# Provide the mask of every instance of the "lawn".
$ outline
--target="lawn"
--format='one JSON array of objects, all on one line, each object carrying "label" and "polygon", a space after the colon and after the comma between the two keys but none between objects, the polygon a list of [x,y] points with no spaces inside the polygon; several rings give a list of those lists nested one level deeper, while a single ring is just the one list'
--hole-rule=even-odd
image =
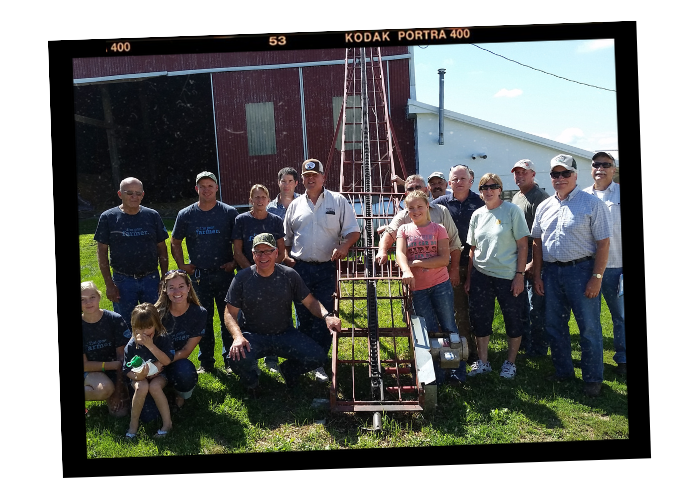
[{"label": "lawn", "polygon": [[[124,437],[129,418],[111,418],[104,402],[85,402],[89,411],[86,417],[88,458],[245,453],[258,452],[427,446],[616,439],[629,438],[626,377],[614,374],[612,324],[604,299],[602,318],[604,340],[605,381],[600,398],[591,398],[584,396],[580,368],[576,368],[577,381],[558,383],[546,382],[545,377],[554,371],[550,357],[530,361],[519,356],[517,377],[513,380],[500,379],[498,370],[505,359],[507,343],[503,322],[498,307],[488,356],[495,371],[458,387],[445,386],[438,389],[438,408],[432,413],[386,413],[382,419],[383,432],[366,432],[363,428],[371,427],[372,414],[333,413],[321,403],[329,397],[329,386],[305,378],[294,391],[288,391],[279,375],[269,372],[261,361],[261,393],[257,399],[250,399],[235,375],[227,375],[219,356],[215,374],[202,374],[191,399],[173,417],[174,429],[166,439],[158,440],[152,438],[160,423],[141,424],[136,440],[130,441]],[[97,220],[87,219],[80,222],[81,279],[94,281],[104,294],[104,283],[97,264],[95,243],[92,238]],[[570,324],[574,364],[581,358],[578,329],[572,317]],[[353,320],[353,311],[340,310],[344,325]],[[220,352],[219,321],[215,315],[216,352]],[[112,310],[112,304],[103,297],[100,307]],[[387,315],[388,303],[380,306],[380,316]],[[170,233],[174,221],[166,218],[165,223]],[[197,349],[190,357],[196,364]],[[170,269],[176,268],[171,256]]]}]

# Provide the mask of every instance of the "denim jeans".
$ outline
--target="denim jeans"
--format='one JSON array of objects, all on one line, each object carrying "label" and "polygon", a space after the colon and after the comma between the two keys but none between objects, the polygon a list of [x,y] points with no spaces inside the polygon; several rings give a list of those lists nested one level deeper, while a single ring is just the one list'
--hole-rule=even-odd
[{"label": "denim jeans", "polygon": [[155,304],[159,295],[159,290],[160,278],[157,271],[144,277],[136,279],[132,277],[115,272],[113,274],[113,280],[119,291],[120,299],[118,303],[113,303],[114,312],[119,313],[131,329],[131,314],[138,303],[148,303]]},{"label": "denim jeans", "polygon": [[526,295],[522,293],[515,297],[510,289],[513,280],[492,277],[482,273],[475,266],[472,270],[470,285],[470,316],[476,337],[484,337],[492,335],[492,327],[495,309],[495,301],[498,300],[501,309],[507,336],[511,338],[521,337],[523,332],[523,315],[525,311]]},{"label": "denim jeans", "polygon": [[303,374],[325,364],[327,357],[328,349],[322,347],[309,337],[298,330],[290,327],[283,333],[274,335],[258,334],[244,331],[243,335],[250,344],[250,351],[245,352],[246,357],[238,360],[229,360],[229,367],[240,377],[241,381],[246,388],[252,388],[258,386],[257,360],[266,356],[280,356],[287,359],[280,366],[288,383],[292,384]]},{"label": "denim jeans", "polygon": [[626,346],[624,316],[624,295],[618,297],[618,291],[619,279],[623,272],[623,268],[607,268],[603,275],[601,291],[604,297],[612,318],[615,353],[613,359],[617,364],[626,363]]},{"label": "denim jeans", "polygon": [[[333,295],[336,290],[336,264],[331,261],[320,263],[310,263],[297,260],[294,269],[300,276],[314,297],[329,311],[334,311],[334,300]],[[325,320],[314,316],[301,302],[294,302],[298,323],[298,327],[301,332],[307,335],[328,352],[332,342],[332,336],[327,327]]]},{"label": "denim jeans", "polygon": [[526,279],[525,284],[528,300],[524,302],[523,327],[523,333],[521,343],[521,347],[528,355],[535,356],[543,356],[547,354],[549,345],[544,327],[545,311],[544,306],[545,302],[545,298],[535,293],[534,288],[534,281],[531,279]]},{"label": "denim jeans", "polygon": [[215,362],[214,355],[215,341],[213,324],[215,305],[219,315],[221,329],[222,349],[222,357],[224,361],[233,342],[232,336],[225,326],[224,315],[226,305],[225,300],[229,287],[234,277],[233,273],[226,272],[222,269],[210,271],[205,271],[197,269],[191,277],[195,291],[202,305],[207,311],[207,318],[205,332],[200,341],[198,359],[201,365],[207,367],[213,367]]},{"label": "denim jeans", "polygon": [[[412,300],[414,313],[418,316],[422,316],[425,320],[427,331],[431,333],[439,332],[450,333],[459,333],[455,319],[454,294],[451,282],[449,280],[427,289],[412,291]],[[466,381],[466,360],[462,360],[458,368],[449,372],[462,382]],[[439,361],[434,364],[437,384],[442,384],[446,375],[443,369],[439,365]]]},{"label": "denim jeans", "polygon": [[572,309],[580,332],[581,362],[582,379],[586,382],[603,382],[603,354],[602,331],[600,320],[601,299],[600,294],[594,298],[587,298],[584,294],[587,284],[593,273],[594,260],[589,260],[574,265],[561,267],[553,263],[544,262],[542,275],[545,295],[545,328],[550,341],[552,361],[558,377],[574,376],[574,368],[571,356],[571,343],[568,325]]},{"label": "denim jeans", "polygon": [[188,359],[178,359],[165,367],[165,372],[169,383],[184,399],[188,399],[197,383],[198,379],[198,375],[194,364]]}]

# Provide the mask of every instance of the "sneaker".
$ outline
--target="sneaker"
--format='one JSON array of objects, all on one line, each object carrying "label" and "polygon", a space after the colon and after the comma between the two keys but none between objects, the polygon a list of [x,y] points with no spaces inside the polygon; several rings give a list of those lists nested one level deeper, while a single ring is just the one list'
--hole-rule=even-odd
[{"label": "sneaker", "polygon": [[592,397],[596,397],[601,393],[602,383],[590,382],[586,382],[584,386],[584,391],[587,396]]},{"label": "sneaker", "polygon": [[466,375],[472,377],[476,375],[491,372],[492,370],[489,362],[484,363],[480,360],[478,360],[471,365],[471,371]]},{"label": "sneaker", "polygon": [[273,373],[277,373],[280,371],[279,367],[278,360],[265,358],[265,365],[269,371]]},{"label": "sneaker", "polygon": [[199,374],[206,373],[210,373],[214,372],[214,367],[209,365],[202,365],[197,369],[197,373]]},{"label": "sneaker", "polygon": [[325,371],[323,367],[319,367],[312,372],[317,382],[328,382],[329,378]]},{"label": "sneaker", "polygon": [[500,376],[507,379],[511,379],[515,377],[516,372],[516,368],[515,364],[511,363],[511,362],[507,360],[503,363],[501,371]]},{"label": "sneaker", "polygon": [[614,368],[615,373],[619,374],[620,375],[625,375],[627,374],[626,363],[627,362],[623,363],[618,363],[617,367]]}]

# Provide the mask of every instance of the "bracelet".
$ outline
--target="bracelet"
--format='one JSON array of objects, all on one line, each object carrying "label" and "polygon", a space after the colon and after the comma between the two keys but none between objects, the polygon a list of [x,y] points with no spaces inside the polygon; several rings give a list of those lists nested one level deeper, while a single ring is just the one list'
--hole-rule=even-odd
[{"label": "bracelet", "polygon": [[519,275],[525,276],[526,272],[525,271],[521,272],[517,272],[516,270],[516,274],[521,274]]},{"label": "bracelet", "polygon": [[324,315],[323,316],[324,321],[328,316],[334,316],[334,313],[332,311],[329,311]]},{"label": "bracelet", "polygon": [[102,365],[102,372],[106,371],[105,370],[105,363],[103,360]]}]

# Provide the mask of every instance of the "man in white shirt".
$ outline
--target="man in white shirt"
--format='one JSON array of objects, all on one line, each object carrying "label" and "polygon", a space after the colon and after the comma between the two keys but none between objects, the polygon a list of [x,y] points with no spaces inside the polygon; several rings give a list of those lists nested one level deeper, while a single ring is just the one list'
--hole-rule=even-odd
[{"label": "man in white shirt", "polygon": [[[306,190],[304,194],[293,200],[287,209],[284,220],[285,240],[287,255],[283,263],[295,269],[311,292],[329,312],[334,310],[333,296],[336,285],[336,261],[347,257],[350,247],[360,238],[360,231],[353,208],[344,196],[324,188],[325,177],[322,163],[316,159],[307,159],[302,164],[302,179]],[[332,341],[332,336],[325,325],[325,321],[315,317],[300,303],[295,303],[299,324],[299,329],[328,351]],[[327,381],[328,377],[323,367],[319,367],[314,372],[316,379],[323,382]]]},{"label": "man in white shirt", "polygon": [[612,181],[617,169],[615,159],[608,153],[602,151],[595,154],[592,159],[591,173],[595,184],[582,191],[595,195],[605,203],[611,214],[612,230],[609,253],[607,264],[603,277],[601,291],[612,317],[615,354],[612,359],[617,363],[616,371],[620,374],[626,374],[626,350],[624,316],[623,274],[622,255],[620,192],[620,185]]}]

